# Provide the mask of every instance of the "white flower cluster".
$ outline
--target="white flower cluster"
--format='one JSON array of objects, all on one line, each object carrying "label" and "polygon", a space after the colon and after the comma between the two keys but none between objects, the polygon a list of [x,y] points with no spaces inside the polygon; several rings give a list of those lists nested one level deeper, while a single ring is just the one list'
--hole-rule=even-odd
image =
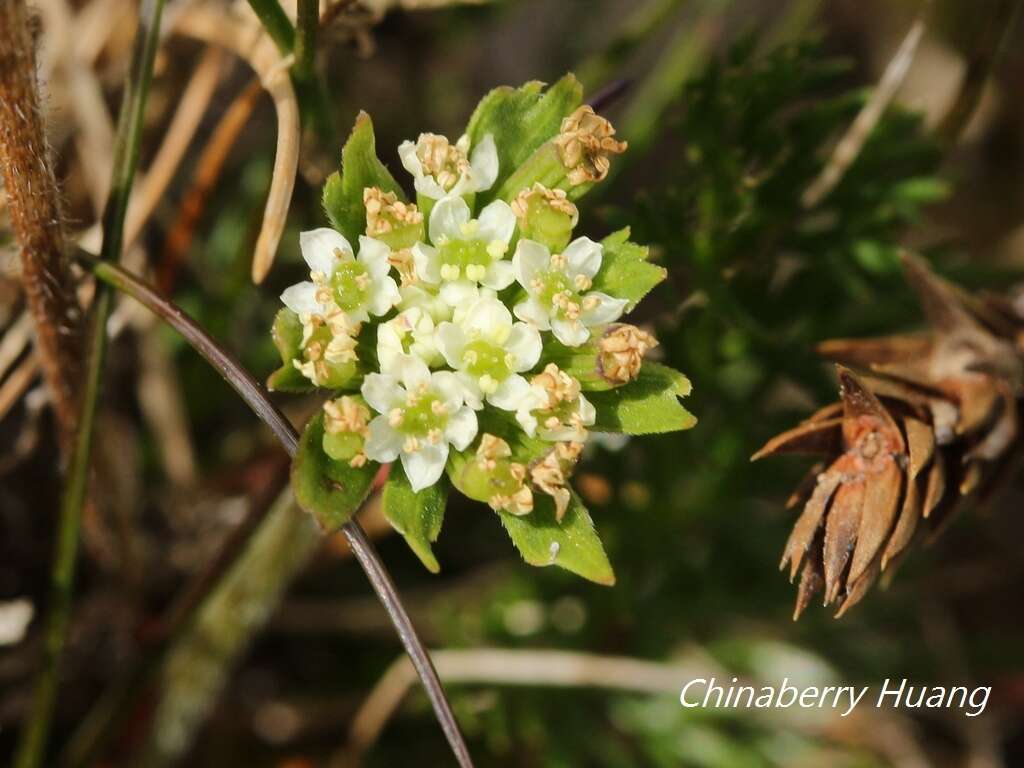
[{"label": "white flower cluster", "polygon": [[[418,207],[374,187],[364,190],[368,224],[355,249],[340,232],[324,228],[300,234],[301,252],[310,269],[310,280],[286,289],[281,298],[303,323],[302,358],[293,364],[316,386],[343,390],[357,364],[362,366],[361,398],[345,397],[328,405],[326,427],[334,445],[344,445],[353,466],[400,459],[414,491],[438,482],[452,450],[464,451],[478,438],[478,411],[490,407],[509,412],[528,435],[557,443],[583,443],[595,415],[578,382],[554,364],[540,364],[546,337],[572,348],[586,343],[594,328],[617,321],[628,302],[592,289],[602,263],[602,245],[583,236],[569,241],[579,215],[564,193],[535,184],[509,203],[495,199],[474,214],[474,199],[493,186],[498,176],[498,153],[491,134],[472,146],[466,135],[453,144],[440,135],[426,134],[398,148],[403,165],[414,177]],[[491,504],[519,513],[532,509],[525,468],[513,464],[514,483]],[[582,445],[554,453],[533,483],[541,488],[559,475],[559,457],[576,457]],[[507,446],[492,435],[481,435],[480,460],[490,467],[507,453]]]}]

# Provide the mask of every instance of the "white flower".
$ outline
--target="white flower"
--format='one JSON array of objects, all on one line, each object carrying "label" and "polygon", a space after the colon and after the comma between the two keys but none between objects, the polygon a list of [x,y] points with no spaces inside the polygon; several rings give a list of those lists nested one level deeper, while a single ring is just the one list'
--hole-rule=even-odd
[{"label": "white flower", "polygon": [[380,316],[388,312],[400,299],[397,285],[389,275],[390,266],[388,260],[391,249],[381,241],[362,235],[359,240],[359,257],[355,258],[350,243],[339,233],[327,227],[300,233],[300,248],[311,272],[311,280],[288,287],[280,297],[286,306],[301,316],[317,315],[325,316],[333,305],[345,312],[355,323],[367,321],[370,315]]},{"label": "white flower", "polygon": [[465,134],[452,146],[446,137],[428,133],[419,135],[417,142],[406,141],[401,144],[398,150],[401,161],[406,170],[413,174],[416,193],[431,199],[438,200],[449,194],[459,196],[487,190],[494,184],[498,173],[498,158],[493,136],[487,133],[470,153],[470,138]]},{"label": "white flower", "polygon": [[509,205],[503,201],[494,201],[484,208],[477,219],[472,219],[469,205],[460,197],[450,196],[438,201],[431,211],[428,231],[432,246],[419,242],[414,245],[412,251],[418,278],[424,283],[450,285],[449,290],[467,290],[479,283],[490,289],[501,290],[509,286],[515,279],[512,263],[504,258],[516,226],[516,218]]},{"label": "white flower", "polygon": [[579,381],[558,368],[554,363],[548,363],[543,372],[532,378],[530,395],[522,400],[515,417],[528,436],[538,435],[543,440],[585,442],[589,433],[586,428],[594,424],[596,417],[596,409],[582,394]]},{"label": "white flower", "polygon": [[360,390],[368,405],[380,414],[370,424],[364,450],[369,459],[383,463],[391,462],[400,456],[404,470],[414,491],[419,491],[434,484],[444,471],[450,445],[460,451],[465,450],[475,438],[478,426],[475,412],[464,404],[463,389],[453,372],[431,372],[423,361],[407,354],[396,363],[391,374],[368,373]]},{"label": "white flower", "polygon": [[411,354],[421,359],[429,366],[437,364],[441,359],[435,344],[435,324],[430,314],[418,307],[413,307],[399,313],[395,318],[379,326],[377,330],[377,355],[381,371],[386,372],[393,370],[403,355]]},{"label": "white flower", "polygon": [[531,369],[536,365],[541,353],[542,344],[539,331],[525,323],[514,323],[511,312],[495,297],[483,296],[469,307],[460,321],[440,323],[436,335],[437,347],[449,366],[458,372],[458,376],[466,390],[466,402],[477,410],[483,407],[483,399],[500,409],[512,411],[520,409],[531,395],[530,385],[520,373]]},{"label": "white flower", "polygon": [[627,303],[626,299],[617,299],[603,293],[589,290],[602,262],[602,246],[586,237],[580,237],[570,243],[561,254],[551,254],[547,247],[535,241],[526,239],[520,240],[512,260],[516,278],[529,295],[529,299],[514,306],[515,317],[532,324],[540,330],[551,330],[560,342],[568,346],[580,346],[590,337],[590,327],[611,322],[620,317]]}]

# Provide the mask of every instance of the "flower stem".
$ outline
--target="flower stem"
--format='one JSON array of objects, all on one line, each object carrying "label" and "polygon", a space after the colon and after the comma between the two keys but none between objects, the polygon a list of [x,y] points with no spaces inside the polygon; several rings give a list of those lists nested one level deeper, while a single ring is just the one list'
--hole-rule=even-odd
[{"label": "flower stem", "polygon": [[[15,760],[16,768],[34,768],[43,762],[55,704],[61,661],[69,624],[82,509],[86,501],[96,414],[106,349],[106,324],[112,304],[111,291],[100,286],[96,293],[86,345],[86,366],[78,427],[73,444],[61,503],[42,666],[36,682],[32,709]],[[145,0],[140,10],[139,23],[127,80],[126,95],[120,113],[110,194],[103,216],[104,239],[100,258],[113,261],[120,258],[123,241],[123,226],[138,159],[143,114],[157,46],[163,0]]]},{"label": "flower stem", "polygon": [[292,53],[295,43],[295,31],[287,15],[277,0],[249,0],[249,5],[255,13],[266,31],[284,56]]},{"label": "flower stem", "polygon": [[[192,318],[146,283],[117,265],[92,259],[83,259],[83,264],[90,269],[99,280],[137,300],[174,328],[215,368],[271,430],[291,457],[297,452],[299,436],[292,425],[268,398],[262,386],[225,350],[204,331]],[[384,564],[356,520],[352,519],[342,526],[341,530],[393,623],[404,647],[420,677],[435,713],[460,766],[470,768],[473,764],[454,715],[428,653],[417,633]]]}]

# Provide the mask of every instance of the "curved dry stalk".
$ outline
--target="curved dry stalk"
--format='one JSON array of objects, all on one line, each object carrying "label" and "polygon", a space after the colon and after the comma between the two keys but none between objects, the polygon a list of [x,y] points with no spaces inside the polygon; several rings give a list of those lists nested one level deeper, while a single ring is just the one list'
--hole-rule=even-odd
[{"label": "curved dry stalk", "polygon": [[[117,265],[104,261],[83,259],[83,263],[102,282],[136,299],[178,331],[194,349],[217,370],[275,435],[290,456],[297,454],[299,437],[294,427],[268,397],[261,384],[184,312],[143,281]],[[405,649],[423,684],[436,716],[461,768],[472,768],[473,763],[430,656],[418,635],[400,598],[394,583],[375,549],[356,519],[351,519],[340,528],[389,616]]]},{"label": "curved dry stalk", "polygon": [[836,187],[855,160],[886,109],[892,101],[903,82],[915,55],[926,26],[927,15],[932,3],[928,0],[914,21],[871,95],[847,130],[837,143],[823,169],[804,191],[800,200],[805,210],[815,207]]},{"label": "curved dry stalk", "polygon": [[14,369],[10,375],[0,386],[0,421],[4,418],[10,409],[31,386],[40,370],[40,362],[37,354],[33,353],[26,357],[18,367]]},{"label": "curved dry stalk", "polygon": [[69,455],[78,419],[79,406],[77,396],[82,346],[82,315],[74,290],[74,281],[66,255],[60,201],[42,122],[34,50],[25,0],[6,0],[0,4],[0,172],[3,176],[11,222],[21,248],[22,278],[29,306],[37,328],[37,346],[43,371],[55,406],[63,452]]},{"label": "curved dry stalk", "polygon": [[272,176],[261,229],[253,255],[252,276],[254,283],[260,283],[270,270],[284,229],[298,168],[301,131],[299,107],[295,92],[288,74],[289,58],[283,57],[260,26],[246,25],[232,15],[204,7],[189,7],[178,16],[176,27],[178,33],[227,48],[248,63],[259,76],[264,87],[273,100],[277,117],[277,143]]}]

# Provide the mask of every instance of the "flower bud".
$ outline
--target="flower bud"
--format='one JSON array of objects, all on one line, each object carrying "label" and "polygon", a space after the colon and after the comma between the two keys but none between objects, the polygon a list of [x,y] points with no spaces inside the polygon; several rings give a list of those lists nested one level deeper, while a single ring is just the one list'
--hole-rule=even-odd
[{"label": "flower bud", "polygon": [[327,402],[323,405],[324,417],[323,451],[330,457],[338,461],[346,461],[354,468],[362,467],[368,461],[364,449],[365,441],[369,434],[368,425],[371,413],[361,397],[347,395]]},{"label": "flower bud", "polygon": [[540,459],[531,464],[529,470],[531,483],[538,489],[554,499],[557,521],[561,521],[567,509],[571,496],[568,486],[569,479],[584,447],[582,442],[558,442]]},{"label": "flower bud", "polygon": [[610,155],[624,152],[628,143],[614,139],[615,129],[608,120],[596,114],[589,105],[583,105],[562,121],[559,135],[555,139],[561,161],[566,169],[569,182],[574,185],[601,181],[606,177],[610,167]]},{"label": "flower bud", "polygon": [[559,189],[549,189],[539,182],[535,182],[531,188],[523,189],[511,203],[511,207],[516,216],[522,236],[546,245],[552,253],[560,253],[570,241],[572,232],[578,221],[578,209],[567,197],[566,191]]},{"label": "flower bud", "polygon": [[511,448],[507,442],[486,432],[482,436],[475,456],[466,463],[461,472],[460,490],[471,498],[485,502],[496,511],[504,511],[516,515],[527,515],[533,508],[533,495],[531,489],[526,485],[527,469],[525,465],[511,461]]},{"label": "flower bud", "polygon": [[602,377],[612,385],[624,384],[637,378],[645,355],[649,350],[658,345],[658,340],[651,334],[630,324],[610,324],[601,336],[598,342],[597,370]]}]

